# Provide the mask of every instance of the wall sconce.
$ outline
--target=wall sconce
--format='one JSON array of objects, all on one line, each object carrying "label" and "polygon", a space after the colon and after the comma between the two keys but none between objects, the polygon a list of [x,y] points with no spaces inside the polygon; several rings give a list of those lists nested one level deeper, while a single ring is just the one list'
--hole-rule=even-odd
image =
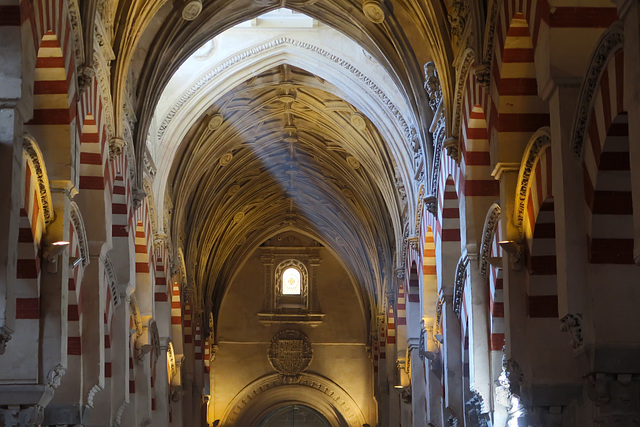
[{"label": "wall sconce", "polygon": [[83,258],[81,257],[71,257],[70,260],[69,264],[69,268],[72,269],[76,268],[83,260]]},{"label": "wall sconce", "polygon": [[497,242],[500,246],[509,256],[510,265],[512,269],[517,271],[521,268],[522,248],[520,244],[515,241],[511,240],[504,240]]},{"label": "wall sconce", "polygon": [[51,273],[57,273],[58,269],[57,260],[58,256],[71,244],[67,241],[57,241],[49,245],[45,246],[42,256],[42,258],[48,262],[49,264],[47,271]]}]

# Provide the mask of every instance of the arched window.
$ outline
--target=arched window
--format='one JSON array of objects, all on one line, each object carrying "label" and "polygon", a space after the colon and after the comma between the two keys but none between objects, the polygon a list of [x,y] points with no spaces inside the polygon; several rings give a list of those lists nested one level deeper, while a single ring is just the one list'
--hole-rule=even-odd
[{"label": "arched window", "polygon": [[282,291],[281,289],[283,295],[301,295],[301,276],[300,272],[297,268],[293,267],[289,267],[283,272],[282,277]]}]

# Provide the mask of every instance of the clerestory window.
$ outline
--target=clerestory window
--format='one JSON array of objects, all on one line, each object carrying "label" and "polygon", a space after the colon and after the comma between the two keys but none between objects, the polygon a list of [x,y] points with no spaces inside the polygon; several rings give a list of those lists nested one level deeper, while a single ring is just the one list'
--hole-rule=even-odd
[{"label": "clerestory window", "polygon": [[282,277],[281,286],[282,284],[282,295],[301,295],[301,276],[300,272],[297,268],[293,267],[289,267],[283,272]]}]

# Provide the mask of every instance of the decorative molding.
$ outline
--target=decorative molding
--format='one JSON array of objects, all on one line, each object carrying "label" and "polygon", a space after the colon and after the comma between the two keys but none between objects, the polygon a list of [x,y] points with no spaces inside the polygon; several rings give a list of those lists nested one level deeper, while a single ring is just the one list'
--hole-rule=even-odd
[{"label": "decorative molding", "polygon": [[550,146],[551,140],[549,128],[545,127],[537,131],[532,137],[525,150],[522,163],[520,167],[516,197],[515,224],[519,231],[521,236],[524,234],[523,226],[527,195],[530,187],[530,181],[531,175],[544,149]]},{"label": "decorative molding", "polygon": [[78,206],[74,201],[71,201],[70,206],[70,217],[76,232],[76,237],[78,240],[78,246],[82,260],[82,265],[84,269],[90,263],[90,256],[87,237],[83,219]]},{"label": "decorative molding", "polygon": [[333,53],[307,42],[300,41],[287,37],[282,37],[238,53],[217,66],[207,73],[188,89],[184,93],[173,105],[162,121],[157,133],[158,141],[162,138],[171,121],[185,104],[199,91],[205,87],[226,70],[252,57],[274,48],[288,45],[307,50],[333,62],[340,66],[367,86],[371,94],[375,94],[395,119],[405,134],[407,145],[411,140],[411,135],[409,125],[398,108],[382,89],[377,86],[370,78],[356,67]]},{"label": "decorative molding", "polygon": [[609,29],[602,34],[595,49],[594,50],[590,59],[589,67],[582,85],[572,133],[572,150],[577,159],[582,161],[584,140],[593,108],[594,96],[601,80],[602,75],[610,59],[615,52],[623,47],[624,43],[624,28],[622,22],[618,21],[610,25]]},{"label": "decorative molding", "polygon": [[431,193],[437,197],[438,191],[438,186],[441,163],[440,161],[441,155],[445,134],[445,129],[444,124],[437,130],[434,147],[433,156],[433,163],[431,181]]},{"label": "decorative molding", "polygon": [[84,45],[81,15],[78,4],[78,0],[69,0],[67,4],[68,6],[68,15],[71,26],[73,38],[73,48],[75,56],[75,64],[79,65],[85,63],[84,52]]},{"label": "decorative molding", "polygon": [[482,276],[486,278],[487,274],[488,261],[492,245],[492,242],[495,231],[495,227],[500,219],[501,213],[501,208],[498,202],[496,201],[490,207],[484,222],[480,252],[480,271]]},{"label": "decorative molding", "polygon": [[463,255],[459,260],[457,265],[454,283],[453,310],[459,318],[461,315],[462,295],[463,296],[467,275],[467,267],[469,263],[469,259],[467,255]]},{"label": "decorative molding", "polygon": [[122,421],[122,417],[125,409],[126,409],[127,403],[125,400],[120,406],[117,411],[116,414],[115,425],[117,426],[121,426]]},{"label": "decorative molding", "polygon": [[[330,406],[343,417],[349,426],[360,426],[366,423],[364,416],[357,404],[348,393],[330,380],[315,374],[303,373],[296,385],[308,388],[319,393],[317,396],[329,401]],[[270,392],[274,391],[280,387],[288,385],[279,374],[273,374],[261,378],[244,388],[227,407],[219,425],[237,425],[237,422],[246,409],[252,406],[254,400],[266,392]]]},{"label": "decorative molding", "polygon": [[[416,208],[415,220],[414,225],[414,235],[418,237],[418,239],[421,234],[421,227],[424,209],[425,201],[424,192],[425,194],[425,189],[424,185],[421,185],[418,192],[418,202]],[[419,251],[419,247],[415,250]]]},{"label": "decorative molding", "polygon": [[570,343],[573,350],[581,350],[584,346],[584,339],[582,331],[582,313],[569,313],[560,319],[561,325],[562,323],[561,330],[563,332],[568,332],[571,340]]},{"label": "decorative molding", "polygon": [[41,202],[45,224],[48,224],[54,220],[55,215],[53,211],[53,207],[48,177],[42,153],[35,139],[30,135],[25,135],[23,138],[23,149],[26,154],[28,159],[33,166],[38,182],[38,191]]},{"label": "decorative molding", "polygon": [[94,408],[94,399],[96,394],[100,391],[104,389],[103,387],[98,384],[95,384],[90,390],[87,397],[87,401],[86,405],[91,408]]},{"label": "decorative molding", "polygon": [[484,40],[485,44],[484,49],[484,57],[483,66],[487,67],[482,69],[482,80],[479,82],[488,89],[491,79],[491,70],[493,58],[494,41],[495,35],[495,30],[498,19],[500,8],[499,6],[502,5],[502,1],[498,0],[490,0],[489,12],[487,14],[487,20],[488,22],[485,28],[485,35]]}]

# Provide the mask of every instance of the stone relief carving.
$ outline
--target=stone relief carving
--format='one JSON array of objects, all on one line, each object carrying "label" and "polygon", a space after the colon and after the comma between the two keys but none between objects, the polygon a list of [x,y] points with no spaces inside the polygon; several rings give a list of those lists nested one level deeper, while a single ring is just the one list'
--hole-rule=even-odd
[{"label": "stone relief carving", "polygon": [[467,5],[465,0],[453,0],[449,2],[449,8],[448,19],[451,29],[451,36],[457,46],[460,46],[466,27],[469,11],[468,5]]},{"label": "stone relief carving", "polygon": [[561,325],[561,331],[569,333],[571,339],[570,343],[573,350],[578,350],[584,346],[584,339],[582,331],[582,314],[578,313],[569,313],[560,319]]},{"label": "stone relief carving", "polygon": [[623,47],[624,41],[624,30],[622,22],[618,21],[611,26],[601,37],[591,57],[589,67],[584,81],[582,85],[575,120],[573,125],[572,138],[572,149],[576,157],[581,160],[583,153],[583,146],[588,123],[593,107],[593,99],[601,78],[601,76],[611,57],[615,52]]},{"label": "stone relief carving", "polygon": [[523,226],[526,203],[526,197],[529,187],[530,180],[533,169],[543,150],[551,144],[551,139],[546,129],[539,131],[527,148],[524,157],[525,160],[521,166],[518,181],[518,187],[516,195],[517,198],[516,203],[517,208],[515,213],[516,217],[515,224],[522,236],[524,233]]},{"label": "stone relief carving", "polygon": [[501,212],[501,207],[496,201],[489,210],[485,220],[482,237],[480,252],[481,259],[480,262],[480,271],[483,277],[487,277],[488,264],[492,243],[493,236],[495,232],[495,228],[500,218]]},{"label": "stone relief carving", "polygon": [[429,105],[434,114],[437,112],[439,104],[442,102],[442,91],[436,68],[435,64],[432,60],[424,65],[425,80],[424,87],[429,97]]},{"label": "stone relief carving", "polygon": [[310,342],[305,334],[299,331],[289,329],[281,331],[274,336],[271,341],[268,352],[268,358],[270,363],[273,368],[282,375],[283,379],[286,383],[295,383],[299,382],[301,372],[307,369],[312,360],[313,354]]}]

